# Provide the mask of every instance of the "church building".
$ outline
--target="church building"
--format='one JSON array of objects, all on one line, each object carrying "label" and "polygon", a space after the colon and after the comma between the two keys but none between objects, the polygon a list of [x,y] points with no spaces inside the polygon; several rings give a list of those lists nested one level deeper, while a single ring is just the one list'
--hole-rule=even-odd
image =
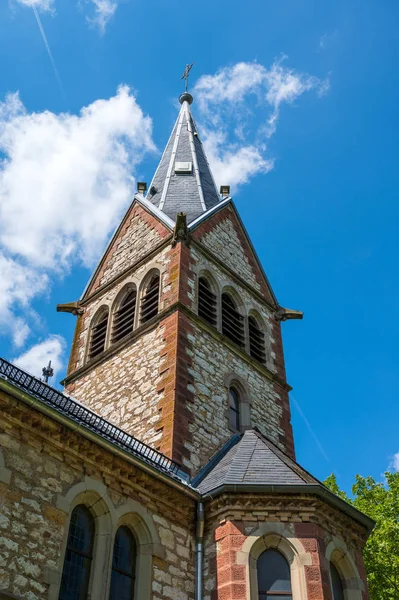
[{"label": "church building", "polygon": [[57,306],[58,311],[71,313],[77,321],[63,393],[0,358],[0,599],[38,600],[369,600],[362,551],[374,522],[335,495],[296,462],[280,323],[303,315],[279,305],[226,185],[217,190],[191,110],[193,97],[187,92],[181,95],[179,115],[151,184],[138,183],[138,191],[79,300]]}]

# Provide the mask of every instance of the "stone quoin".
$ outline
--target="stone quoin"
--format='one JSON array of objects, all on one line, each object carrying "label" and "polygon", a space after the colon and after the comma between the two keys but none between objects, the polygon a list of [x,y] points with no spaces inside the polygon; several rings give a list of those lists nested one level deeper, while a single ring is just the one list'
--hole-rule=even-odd
[{"label": "stone quoin", "polygon": [[273,600],[369,600],[362,551],[374,522],[332,493],[296,462],[281,331],[282,321],[303,316],[279,305],[231,197],[217,190],[191,110],[192,96],[187,92],[179,99],[182,108],[148,191],[143,183],[78,301],[58,306],[60,312],[71,312],[77,319],[63,394],[0,359],[0,597],[33,600]]}]

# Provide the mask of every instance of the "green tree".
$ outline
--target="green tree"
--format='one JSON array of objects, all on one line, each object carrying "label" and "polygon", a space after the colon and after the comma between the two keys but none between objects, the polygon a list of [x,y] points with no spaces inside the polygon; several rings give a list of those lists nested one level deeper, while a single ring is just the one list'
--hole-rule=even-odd
[{"label": "green tree", "polygon": [[376,525],[369,538],[364,551],[364,560],[367,573],[370,596],[371,600],[399,600],[399,472],[385,472],[386,483],[376,483],[372,477],[366,477],[356,476],[356,481],[352,488],[353,497],[349,498],[338,486],[335,475],[330,475],[324,483],[333,492],[376,521]]}]

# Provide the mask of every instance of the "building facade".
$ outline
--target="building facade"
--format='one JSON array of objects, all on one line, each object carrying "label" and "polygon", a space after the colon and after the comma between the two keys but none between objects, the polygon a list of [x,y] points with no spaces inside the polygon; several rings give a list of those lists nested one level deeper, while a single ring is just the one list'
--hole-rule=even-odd
[{"label": "building facade", "polygon": [[60,305],[57,310],[74,314],[77,320],[63,395],[3,360],[0,364],[1,451],[0,456],[0,598],[91,600],[234,600],[368,600],[362,552],[373,522],[340,499],[296,463],[281,333],[281,322],[302,315],[279,305],[226,187],[218,194],[191,111],[192,96],[186,92],[180,97],[181,110],[150,187],[139,183],[139,190],[78,302]]}]

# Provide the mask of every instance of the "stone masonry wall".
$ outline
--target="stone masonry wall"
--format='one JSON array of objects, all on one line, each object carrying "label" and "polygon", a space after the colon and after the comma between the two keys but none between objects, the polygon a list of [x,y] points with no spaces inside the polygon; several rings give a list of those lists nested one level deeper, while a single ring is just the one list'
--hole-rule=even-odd
[{"label": "stone masonry wall", "polygon": [[228,205],[216,213],[194,230],[193,235],[194,239],[198,240],[226,265],[246,281],[255,289],[262,294],[269,303],[274,306],[275,302],[270,289],[255,257],[249,242],[241,226],[233,208]]},{"label": "stone masonry wall", "polygon": [[[358,586],[363,600],[369,600],[366,578],[362,557],[362,549],[366,540],[366,531],[344,514],[323,503],[314,497],[303,495],[297,497],[278,495],[262,495],[230,496],[226,494],[218,498],[208,505],[206,512],[205,556],[204,565],[204,600],[254,600],[248,588],[248,567],[256,568],[254,561],[249,558],[253,546],[260,543],[260,552],[269,547],[279,546],[284,554],[284,548],[278,540],[286,538],[289,544],[303,554],[298,558],[308,600],[332,600],[329,571],[330,566],[326,556],[326,547],[331,541],[345,544],[345,551],[357,566],[360,579],[356,582],[352,579],[343,582],[344,588]],[[294,598],[303,598],[300,587],[300,578],[295,581],[292,575]],[[275,535],[274,541],[268,546],[267,535]],[[262,544],[263,535],[266,542]]]},{"label": "stone masonry wall", "polygon": [[162,224],[145,210],[143,207],[136,203],[127,212],[126,216],[122,222],[119,234],[108,249],[103,262],[90,288],[90,292],[94,291],[100,286],[108,282],[124,270],[149,253],[157,244],[170,235],[170,231]]},{"label": "stone masonry wall", "polygon": [[191,452],[190,466],[186,463],[195,473],[205,463],[216,450],[231,437],[232,432],[229,428],[228,415],[228,390],[225,379],[230,374],[234,374],[240,380],[245,382],[249,391],[251,422],[252,426],[258,426],[262,432],[284,450],[288,449],[286,432],[281,425],[285,406],[288,401],[286,392],[233,352],[222,342],[214,339],[209,333],[196,324],[192,323],[193,332],[188,334],[188,346],[186,351],[190,359],[189,371],[192,380],[187,390],[193,394],[193,404],[187,405],[193,416],[189,429],[192,439],[185,445]]},{"label": "stone masonry wall", "polygon": [[[152,600],[194,600],[194,537],[195,501],[79,435],[42,415],[4,392],[0,392],[0,463],[4,457],[4,466],[0,470],[0,590],[27,600],[49,600],[49,583],[60,580],[63,562],[62,548],[67,535],[66,525],[68,517],[60,502],[74,486],[82,482],[93,481],[106,488],[109,501],[116,510],[133,500],[139,503],[152,520],[159,537],[161,549],[153,559],[152,578]],[[109,540],[107,552],[111,552],[113,541]],[[86,482],[84,486],[89,492],[92,484]],[[110,564],[111,554],[106,563]],[[8,471],[11,476],[3,476]]]}]

